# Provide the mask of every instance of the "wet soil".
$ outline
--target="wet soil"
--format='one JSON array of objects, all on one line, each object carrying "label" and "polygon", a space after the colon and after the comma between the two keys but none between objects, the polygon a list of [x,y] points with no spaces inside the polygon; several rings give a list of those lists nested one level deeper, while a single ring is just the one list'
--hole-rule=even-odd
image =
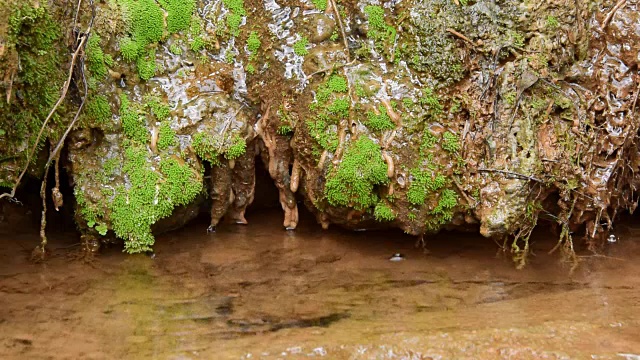
[{"label": "wet soil", "polygon": [[[583,258],[580,267],[572,274],[556,255],[546,255],[557,237],[538,232],[533,243],[535,255],[526,269],[517,272],[509,258],[495,255],[498,247],[489,240],[473,235],[442,233],[428,242],[429,255],[414,246],[415,239],[396,232],[356,233],[336,230],[322,231],[310,218],[304,217],[295,233],[282,230],[280,212],[248,213],[249,226],[222,225],[215,234],[206,234],[207,219],[157,238],[155,258],[145,255],[124,255],[118,246],[106,250],[89,265],[69,257],[77,250],[78,236],[74,232],[50,231],[51,260],[41,264],[30,263],[28,256],[39,237],[23,219],[5,217],[0,228],[0,359],[294,359],[298,358],[371,359],[624,359],[627,355],[640,353],[640,263],[640,229],[629,225],[619,232],[618,242],[608,247],[604,256]],[[395,253],[402,253],[406,260],[394,263],[387,259]]]}]

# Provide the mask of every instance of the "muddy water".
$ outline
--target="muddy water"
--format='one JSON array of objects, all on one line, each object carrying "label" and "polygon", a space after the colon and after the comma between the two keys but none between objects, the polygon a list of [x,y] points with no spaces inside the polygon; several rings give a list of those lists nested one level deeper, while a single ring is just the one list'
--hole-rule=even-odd
[{"label": "muddy water", "polygon": [[[38,235],[6,220],[0,231],[0,359],[308,359],[624,359],[640,353],[640,238],[631,227],[621,234],[619,242],[607,249],[607,257],[584,257],[580,268],[570,276],[567,267],[545,252],[555,244],[539,233],[534,246],[536,253],[527,269],[517,272],[506,258],[495,257],[497,247],[488,240],[474,236],[443,234],[429,242],[429,255],[414,247],[414,239],[398,233],[350,233],[334,230],[322,231],[308,219],[294,233],[280,230],[280,213],[249,215],[250,226],[221,226],[216,234],[205,234],[206,222],[158,238],[155,257],[123,255],[118,248],[108,249],[90,265],[69,258],[76,252],[77,234],[60,232],[51,234],[51,259],[43,265],[26,261]],[[405,256],[405,261],[392,262],[387,259],[397,251]]]}]

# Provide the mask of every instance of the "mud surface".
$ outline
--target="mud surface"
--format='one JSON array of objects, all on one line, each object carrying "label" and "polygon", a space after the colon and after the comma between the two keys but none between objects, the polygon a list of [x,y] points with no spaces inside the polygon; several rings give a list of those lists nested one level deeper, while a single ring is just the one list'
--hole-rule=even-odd
[{"label": "mud surface", "polygon": [[[29,225],[17,218],[3,219],[0,229],[0,359],[149,359],[277,359],[282,358],[373,359],[624,359],[623,354],[638,354],[640,347],[640,307],[639,278],[640,228],[619,227],[618,242],[608,247],[606,256],[581,258],[581,266],[570,276],[567,266],[558,262],[559,256],[546,254],[558,238],[539,233],[532,238],[534,256],[526,269],[518,272],[509,258],[493,257],[498,247],[477,236],[441,233],[426,254],[414,247],[414,239],[398,233],[322,231],[309,216],[302,216],[297,232],[283,232],[279,219],[281,215],[277,212],[246,214],[251,226],[222,225],[215,234],[205,234],[208,218],[158,238],[155,258],[143,255],[126,256],[118,246],[108,250],[89,265],[68,258],[77,251],[78,235],[59,231],[50,235],[51,261],[35,265],[26,259],[39,237]],[[392,263],[387,258],[399,251],[406,260]]]}]

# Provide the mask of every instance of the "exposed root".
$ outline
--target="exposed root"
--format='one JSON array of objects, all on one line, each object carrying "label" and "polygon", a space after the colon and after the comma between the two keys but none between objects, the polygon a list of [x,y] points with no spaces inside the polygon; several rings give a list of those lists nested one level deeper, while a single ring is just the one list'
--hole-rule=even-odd
[{"label": "exposed root", "polygon": [[396,125],[396,126],[401,127],[401,119],[400,115],[396,112],[395,111],[387,98],[381,98],[380,101],[385,107],[387,111],[387,114]]},{"label": "exposed root", "polygon": [[318,162],[317,168],[321,170],[324,169],[324,164],[328,155],[328,151],[326,150],[324,150]]},{"label": "exposed root", "polygon": [[538,182],[542,183],[542,180],[539,179],[533,176],[530,176],[514,172],[502,170],[494,169],[479,169],[476,171],[481,172],[493,172],[518,178],[525,180],[529,180]]},{"label": "exposed root", "polygon": [[458,32],[453,29],[449,28],[447,28],[446,31],[467,42],[474,47],[477,45],[470,39],[464,35]]},{"label": "exposed root", "polygon": [[382,156],[387,164],[387,174],[388,178],[393,178],[395,174],[394,160],[393,159],[386,151],[382,151]]},{"label": "exposed root", "polygon": [[335,0],[329,0],[328,2],[333,10],[337,20],[341,32],[342,40],[343,38],[344,50],[348,61],[352,61],[350,59],[350,55],[347,38],[346,35],[342,21],[341,16],[337,7]]},{"label": "exposed root", "polygon": [[298,160],[296,159],[295,158],[292,166],[292,170],[290,184],[290,189],[293,193],[297,192],[299,185],[300,176],[301,170],[301,166]]}]

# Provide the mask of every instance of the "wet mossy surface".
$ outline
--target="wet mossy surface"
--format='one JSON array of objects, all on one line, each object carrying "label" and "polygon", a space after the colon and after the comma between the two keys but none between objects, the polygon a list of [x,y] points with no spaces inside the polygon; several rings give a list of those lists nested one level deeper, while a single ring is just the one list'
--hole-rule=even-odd
[{"label": "wet mossy surface", "polygon": [[[337,3],[339,19],[325,1],[313,1],[306,10],[291,2],[272,4],[254,0],[190,1],[119,0],[96,4],[95,26],[86,46],[84,63],[90,90],[80,122],[68,147],[82,229],[125,238],[127,251],[148,251],[153,242],[152,225],[203,194],[203,161],[213,166],[211,191],[216,214],[241,213],[252,198],[249,184],[236,183],[233,176],[254,166],[249,159],[257,151],[267,164],[289,218],[297,216],[294,192],[300,191],[308,207],[322,224],[335,223],[351,228],[396,226],[415,236],[451,227],[478,226],[486,236],[514,234],[536,222],[542,210],[554,213],[564,223],[585,224],[630,204],[627,194],[609,196],[607,201],[595,201],[606,188],[631,189],[635,178],[610,163],[610,157],[633,144],[625,122],[610,114],[627,114],[637,90],[627,83],[633,58],[624,50],[606,55],[620,59],[619,66],[592,56],[612,43],[632,43],[633,36],[618,35],[628,25],[616,19],[604,35],[592,37],[591,23],[601,21],[609,6],[573,5],[557,0],[546,3],[437,0],[375,3],[368,1]],[[69,47],[58,8],[13,1],[0,59],[4,76],[11,75],[11,102],[0,102],[0,163],[0,185],[11,184],[44,119],[59,94]],[[52,119],[41,141],[57,139],[78,103],[78,86]],[[609,87],[621,107],[603,101],[600,87]],[[545,198],[560,197],[561,210],[546,207]],[[615,68],[623,74],[615,83],[602,80]],[[228,201],[240,193],[243,202],[235,211]],[[88,23],[89,4],[84,4],[80,23]],[[618,15],[633,18],[635,4]]]}]

